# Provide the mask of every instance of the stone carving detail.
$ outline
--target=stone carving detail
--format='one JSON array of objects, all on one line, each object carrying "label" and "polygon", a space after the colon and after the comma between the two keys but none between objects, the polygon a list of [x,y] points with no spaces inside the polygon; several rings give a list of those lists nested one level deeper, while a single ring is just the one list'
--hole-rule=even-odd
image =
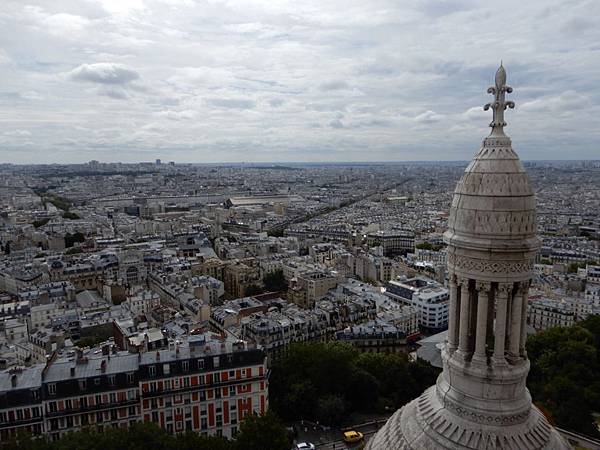
[{"label": "stone carving detail", "polygon": [[533,260],[525,262],[491,261],[487,261],[477,260],[449,253],[448,256],[448,263],[455,268],[476,272],[496,273],[500,274],[525,273],[523,272],[530,273],[533,269]]},{"label": "stone carving detail", "polygon": [[493,134],[504,134],[502,130],[506,123],[504,120],[504,111],[508,108],[513,109],[515,105],[513,101],[507,100],[505,98],[506,93],[510,93],[513,91],[512,87],[506,85],[506,73],[502,63],[496,73],[495,80],[495,85],[488,88],[487,92],[495,97],[493,102],[489,103],[484,106],[485,111],[492,109],[493,113],[493,119],[489,126],[493,128]]},{"label": "stone carving detail", "polygon": [[530,411],[528,410],[518,414],[508,415],[497,415],[483,414],[460,405],[458,405],[450,401],[443,401],[438,392],[439,401],[443,404],[445,408],[450,410],[458,416],[476,423],[492,425],[501,425],[522,423],[522,422],[526,421],[529,416]]},{"label": "stone carving detail", "polygon": [[475,287],[476,290],[479,291],[490,291],[491,287],[491,283],[487,282],[485,282],[477,281]]}]

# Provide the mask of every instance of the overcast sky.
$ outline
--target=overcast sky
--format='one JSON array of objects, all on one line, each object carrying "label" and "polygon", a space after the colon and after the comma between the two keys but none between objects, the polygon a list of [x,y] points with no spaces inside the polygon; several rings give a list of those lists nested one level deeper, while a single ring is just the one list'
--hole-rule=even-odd
[{"label": "overcast sky", "polygon": [[159,158],[181,162],[462,160],[471,158],[489,129],[491,114],[481,109],[492,97],[485,93],[502,58],[517,108],[506,113],[512,144],[523,159],[600,159],[600,0],[445,1],[441,0],[228,0],[44,0],[0,0],[0,163],[115,161],[147,161]]}]

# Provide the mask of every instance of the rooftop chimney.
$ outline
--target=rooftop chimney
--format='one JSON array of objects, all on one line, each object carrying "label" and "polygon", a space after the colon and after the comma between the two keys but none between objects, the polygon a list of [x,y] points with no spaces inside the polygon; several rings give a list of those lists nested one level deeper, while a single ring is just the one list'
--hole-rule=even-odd
[{"label": "rooftop chimney", "polygon": [[12,374],[11,377],[11,385],[14,389],[17,385],[17,374]]},{"label": "rooftop chimney", "polygon": [[104,373],[106,370],[106,360],[102,360],[101,363],[100,368],[102,373]]}]

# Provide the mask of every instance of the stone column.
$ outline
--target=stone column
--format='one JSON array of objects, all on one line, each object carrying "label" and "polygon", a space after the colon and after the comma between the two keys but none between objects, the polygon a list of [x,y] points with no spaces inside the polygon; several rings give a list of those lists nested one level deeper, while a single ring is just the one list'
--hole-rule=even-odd
[{"label": "stone column", "polygon": [[523,358],[527,358],[526,348],[527,330],[527,309],[528,305],[529,281],[523,282],[521,284],[522,305],[521,303],[522,310],[520,334],[521,332],[519,350],[520,354]]},{"label": "stone column", "polygon": [[497,365],[502,365],[506,364],[505,354],[504,356],[505,348],[507,313],[507,306],[511,285],[507,283],[501,283],[498,285],[497,298],[497,305],[495,321],[494,346],[493,363]]},{"label": "stone column", "polygon": [[476,282],[476,289],[478,293],[477,304],[477,313],[476,334],[475,349],[472,361],[480,363],[487,364],[486,345],[487,323],[488,314],[489,294],[491,285],[490,283],[480,282]]},{"label": "stone column", "polygon": [[458,288],[455,274],[450,276],[449,284],[450,290],[449,319],[448,324],[448,352],[452,353],[456,350],[458,343],[458,326],[459,320],[458,301],[457,297],[458,293]]},{"label": "stone column", "polygon": [[469,346],[469,317],[470,303],[469,280],[470,279],[462,278],[459,280],[461,285],[460,294],[461,292],[460,309],[459,332],[459,337],[458,354],[465,359],[468,357],[470,351]]},{"label": "stone column", "polygon": [[510,323],[509,347],[508,351],[510,360],[515,361],[520,356],[520,346],[522,330],[522,303],[523,297],[522,292],[523,288],[523,284],[519,283],[517,291],[512,299],[512,303]]}]

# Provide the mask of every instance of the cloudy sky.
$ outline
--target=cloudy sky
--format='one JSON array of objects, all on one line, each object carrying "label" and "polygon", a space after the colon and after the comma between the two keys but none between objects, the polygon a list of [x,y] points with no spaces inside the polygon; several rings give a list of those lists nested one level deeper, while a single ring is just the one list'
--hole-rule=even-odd
[{"label": "cloudy sky", "polygon": [[522,159],[600,159],[600,0],[453,1],[437,0],[49,0],[0,0],[0,163],[111,161],[146,161],[158,158],[180,162],[462,160],[470,158],[487,132],[491,114],[481,109],[490,99],[486,92],[501,58],[507,70],[517,109],[507,112],[508,131]]}]

